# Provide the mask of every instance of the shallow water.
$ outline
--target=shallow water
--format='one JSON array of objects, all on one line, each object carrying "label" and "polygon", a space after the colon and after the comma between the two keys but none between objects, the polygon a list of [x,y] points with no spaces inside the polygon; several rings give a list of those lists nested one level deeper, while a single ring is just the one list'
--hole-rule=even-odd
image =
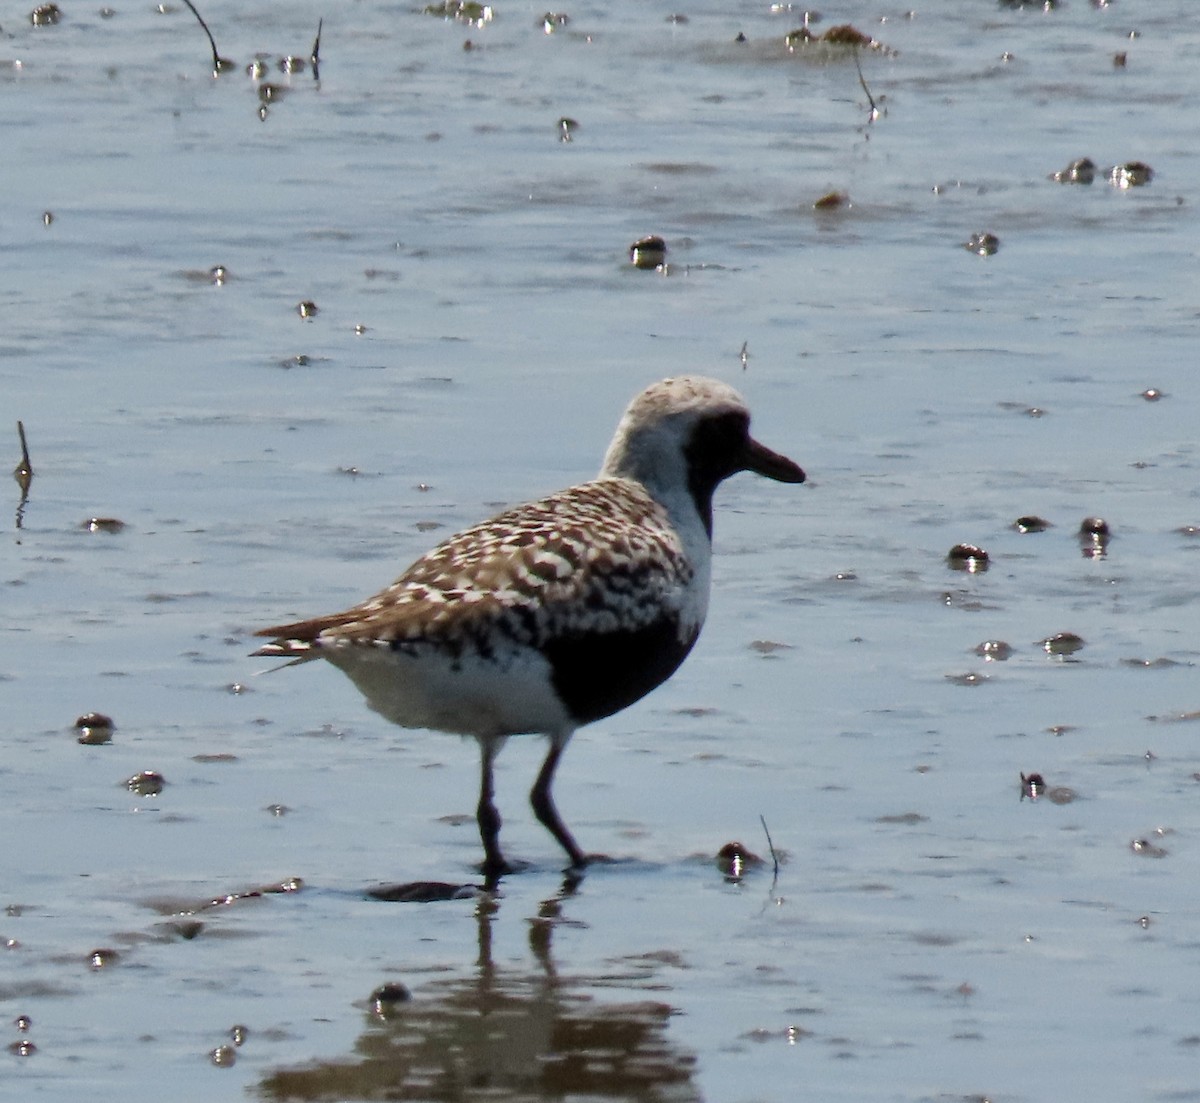
[{"label": "shallow water", "polygon": [[[730,1100],[848,1099],[1198,1098],[1196,697],[1197,495],[1195,93],[1200,36],[1185,0],[1040,8],[935,0],[906,12],[847,1],[815,28],[851,22],[897,51],[863,55],[863,76],[884,114],[874,122],[850,58],[824,48],[789,55],[781,43],[800,12],[696,3],[677,22],[628,2],[567,9],[569,24],[545,35],[539,7],[498,5],[495,21],[473,29],[403,6],[209,3],[201,9],[235,72],[213,81],[204,38],[186,9],[74,10],[50,28],[10,12],[0,47],[5,139],[0,397],[12,464],[23,419],[35,474],[26,504],[10,483],[3,577],[0,925],[5,1082],[25,1098],[297,1098]],[[452,737],[389,730],[336,671],[315,665],[259,677],[248,633],[259,625],[342,607],[382,585],[436,539],[493,509],[591,475],[627,397],[652,379],[687,370],[719,375],[745,391],[759,437],[809,470],[803,489],[736,479],[719,496],[713,612],[697,650],[674,680],[642,704],[578,734],[558,776],[558,804],[585,847],[615,859],[564,885],[559,852],[524,804],[542,747],[515,739],[498,763],[507,850],[530,863],[492,902],[379,903],[363,891],[382,881],[476,882],[475,748]],[[306,56],[322,15],[321,74],[282,75],[265,119],[245,66],[257,50]],[[1152,165],[1149,186],[1060,185],[1047,177],[1078,157]],[[761,815],[784,862],[726,881],[711,856],[733,837],[767,857]],[[626,249],[646,232],[667,238],[666,273],[633,270]],[[116,720],[110,745],[81,746],[71,722],[94,709]],[[950,570],[945,555],[962,541],[991,553],[986,573]],[[369,998],[386,981],[407,985],[412,1000],[378,1016]],[[1102,556],[1075,532],[1089,514],[1113,527]],[[1037,771],[1064,801],[1022,799],[1021,775]],[[124,781],[142,769],[167,778],[161,795],[135,796]],[[1053,656],[1040,641],[1077,632],[1083,649]],[[961,247],[982,230],[1001,239],[988,258]],[[1013,646],[1003,663],[973,653],[987,639]],[[1054,523],[1037,535],[1010,527],[1028,513]],[[117,534],[82,528],[95,515],[127,522]],[[296,876],[299,892],[251,893]],[[850,206],[813,210],[834,189]]]}]

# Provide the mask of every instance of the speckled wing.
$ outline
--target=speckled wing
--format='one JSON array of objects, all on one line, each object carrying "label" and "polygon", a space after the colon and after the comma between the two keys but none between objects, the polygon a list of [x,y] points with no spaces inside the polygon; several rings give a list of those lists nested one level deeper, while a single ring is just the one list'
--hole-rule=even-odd
[{"label": "speckled wing", "polygon": [[[501,643],[540,648],[580,634],[631,633],[682,615],[694,571],[665,510],[636,482],[621,478],[606,478],[573,487],[541,500],[514,508],[452,537],[431,550],[381,593],[341,613],[257,632],[275,640],[258,654],[295,655],[349,643],[388,645],[398,650],[430,644],[455,652],[470,650],[487,655]],[[680,636],[692,639],[699,625],[679,625]]]}]

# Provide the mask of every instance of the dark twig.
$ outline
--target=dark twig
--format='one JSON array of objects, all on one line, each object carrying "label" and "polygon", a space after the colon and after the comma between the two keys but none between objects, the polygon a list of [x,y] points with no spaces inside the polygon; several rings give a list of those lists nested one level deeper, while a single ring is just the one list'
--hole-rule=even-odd
[{"label": "dark twig", "polygon": [[33,475],[23,422],[18,420],[17,425],[21,448],[21,460],[13,472],[14,477],[22,489],[23,494],[27,494]]},{"label": "dark twig", "polygon": [[870,110],[869,122],[873,122],[879,115],[876,103],[868,87],[864,77],[859,59],[859,49],[855,46],[853,55],[861,87],[869,100]]},{"label": "dark twig", "polygon": [[22,457],[20,462],[14,470],[13,475],[21,489],[21,496],[16,511],[15,526],[19,530],[23,527],[23,515],[28,498],[29,490],[34,474],[30,459],[23,422],[18,419],[17,426],[20,440]]},{"label": "dark twig", "polygon": [[770,835],[764,816],[760,814],[760,822],[764,830],[767,840],[774,867],[774,876],[777,881],[779,871],[779,860]]},{"label": "dark twig", "polygon": [[190,0],[183,0],[184,4],[192,11],[209,40],[212,52],[214,77],[219,76],[221,72],[234,68],[234,63],[220,56],[213,37],[207,25],[197,9]]},{"label": "dark twig", "polygon": [[319,54],[321,34],[323,26],[323,17],[319,19],[317,34],[313,45],[310,59],[311,63],[314,80],[319,80]]}]

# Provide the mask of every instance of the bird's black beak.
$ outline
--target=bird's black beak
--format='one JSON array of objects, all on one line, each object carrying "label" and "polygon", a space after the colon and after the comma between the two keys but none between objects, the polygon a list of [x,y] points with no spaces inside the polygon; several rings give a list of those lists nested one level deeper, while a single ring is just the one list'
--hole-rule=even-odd
[{"label": "bird's black beak", "polygon": [[788,458],[769,449],[752,438],[747,438],[743,464],[744,469],[779,482],[796,484],[803,483],[806,478],[805,472],[798,465]]}]

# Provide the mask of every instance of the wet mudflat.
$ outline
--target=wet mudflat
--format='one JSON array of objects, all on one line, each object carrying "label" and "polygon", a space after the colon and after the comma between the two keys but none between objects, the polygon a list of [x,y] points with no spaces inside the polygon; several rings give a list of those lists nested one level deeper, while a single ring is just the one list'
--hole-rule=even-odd
[{"label": "wet mudflat", "polygon": [[[214,81],[208,44],[187,7],[63,8],[57,21],[4,17],[0,83],[5,94],[0,453],[33,475],[9,483],[0,632],[0,946],[4,1079],[26,1098],[500,1099],[763,1100],[891,1100],[1200,1097],[1200,1014],[1195,995],[1200,730],[1195,257],[1198,159],[1187,116],[1197,85],[1191,5],[929,3],[907,12],[852,1],[825,12],[813,35],[848,23],[881,44],[859,54],[875,117],[847,46],[807,39],[800,10],[696,4],[666,17],[641,5],[428,13],[421,6],[201,5],[229,71]],[[267,623],[342,607],[378,588],[439,538],[505,505],[592,475],[626,399],[651,379],[690,370],[721,377],[744,391],[759,435],[802,463],[811,481],[793,492],[736,479],[718,497],[713,608],[698,648],[675,678],[641,705],[576,735],[555,792],[583,847],[610,856],[575,883],[524,802],[543,748],[514,739],[497,764],[507,850],[529,866],[486,897],[466,890],[429,903],[371,898],[381,883],[477,884],[476,748],[453,737],[388,729],[338,672],[317,665],[259,676],[249,632]],[[768,861],[732,877],[715,853],[734,838]],[[308,57],[322,17],[319,77],[281,60]],[[775,877],[760,815],[782,860]]]}]

